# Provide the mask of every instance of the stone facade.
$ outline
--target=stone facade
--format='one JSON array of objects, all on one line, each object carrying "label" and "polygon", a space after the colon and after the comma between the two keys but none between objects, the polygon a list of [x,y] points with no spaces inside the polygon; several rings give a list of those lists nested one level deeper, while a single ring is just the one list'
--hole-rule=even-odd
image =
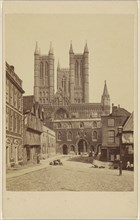
[{"label": "stone facade", "polygon": [[44,160],[45,159],[48,157],[52,156],[56,154],[56,136],[54,131],[43,125],[43,131],[41,135],[41,156]]},{"label": "stone facade", "polygon": [[[48,91],[48,94],[52,94],[52,87],[48,86],[50,79],[53,83],[53,89],[54,87],[54,66],[54,56],[52,46],[50,46],[50,50],[47,56],[39,54],[38,45],[36,45],[35,53],[34,82],[34,92],[35,100],[39,102],[43,106],[44,110],[44,121],[47,126],[52,129],[56,132],[57,146],[57,153],[69,154],[72,151],[78,154],[88,152],[91,148],[98,154],[100,151],[102,141],[101,138],[102,137],[101,132],[102,132],[101,125],[101,116],[110,114],[110,98],[107,87],[106,80],[104,86],[103,93],[101,97],[101,101],[98,103],[89,103],[89,53],[88,48],[86,43],[83,53],[79,54],[73,52],[72,44],[70,45],[69,56],[69,68],[62,68],[58,62],[57,71],[57,92],[51,96],[48,100],[45,92],[43,96],[46,101],[42,101],[41,91],[44,87],[44,91]],[[51,63],[50,70],[48,67],[48,72],[51,71],[48,75],[48,81],[45,81],[46,79],[45,62]],[[44,58],[43,67],[40,67],[41,63]],[[51,61],[49,57],[51,53]],[[40,81],[44,79],[44,82]],[[44,70],[43,72],[41,68]]]},{"label": "stone facade", "polygon": [[7,167],[14,166],[18,164],[22,164],[23,162],[23,96],[22,98],[24,91],[22,88],[22,81],[17,75],[14,70],[14,67],[9,65],[6,61],[6,163]]}]

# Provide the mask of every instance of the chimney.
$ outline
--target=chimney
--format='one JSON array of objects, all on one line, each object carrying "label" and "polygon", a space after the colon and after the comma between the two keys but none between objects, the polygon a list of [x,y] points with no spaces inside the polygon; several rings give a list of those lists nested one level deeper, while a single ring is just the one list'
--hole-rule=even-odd
[{"label": "chimney", "polygon": [[118,108],[120,108],[120,104],[118,104]]},{"label": "chimney", "polygon": [[14,72],[14,66],[11,65],[10,67],[13,72]]}]

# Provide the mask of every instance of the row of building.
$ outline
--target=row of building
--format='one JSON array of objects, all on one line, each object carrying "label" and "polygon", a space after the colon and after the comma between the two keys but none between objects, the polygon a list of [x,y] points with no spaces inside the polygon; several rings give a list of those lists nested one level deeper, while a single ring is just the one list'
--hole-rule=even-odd
[{"label": "row of building", "polygon": [[36,160],[37,154],[40,154],[43,159],[56,154],[56,139],[55,132],[44,125],[43,108],[35,101],[34,96],[23,96],[24,92],[22,85],[22,81],[15,72],[14,67],[6,63],[6,161],[7,167],[11,167],[16,165],[20,165],[27,164],[27,162]]},{"label": "row of building", "polygon": [[[119,106],[110,105],[110,96],[108,92],[106,80],[104,86],[103,93],[101,96],[101,102],[97,103],[89,103],[89,63],[88,59],[89,55],[87,44],[85,45],[84,52],[80,54],[75,54],[71,43],[69,52],[70,60],[69,68],[61,68],[59,62],[57,69],[57,90],[54,94],[54,55],[51,45],[48,55],[40,55],[37,43],[36,46],[34,56],[34,95],[30,96],[23,96],[24,92],[22,86],[22,82],[14,71],[14,67],[6,63],[6,156],[7,166],[13,166],[16,164],[24,164],[35,159],[37,154],[41,154],[41,157],[45,158],[58,153],[65,154],[74,154],[89,153],[90,150],[94,151],[97,159],[108,161],[120,160],[120,141],[122,146],[121,153],[124,161],[130,160],[133,164],[134,145],[133,144],[133,113],[131,114],[125,109]],[[118,129],[119,125],[123,127],[121,138],[118,133]]]}]

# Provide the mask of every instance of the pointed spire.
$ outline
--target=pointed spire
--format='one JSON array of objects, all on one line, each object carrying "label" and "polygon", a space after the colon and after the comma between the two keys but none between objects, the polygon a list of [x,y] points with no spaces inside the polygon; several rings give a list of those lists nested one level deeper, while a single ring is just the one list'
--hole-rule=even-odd
[{"label": "pointed spire", "polygon": [[88,53],[89,52],[88,49],[87,42],[86,40],[85,49],[84,47],[84,52]]},{"label": "pointed spire", "polygon": [[50,42],[50,47],[49,54],[53,54],[53,51],[52,42]]},{"label": "pointed spire", "polygon": [[57,69],[60,69],[60,63],[58,58],[58,62]]},{"label": "pointed spire", "polygon": [[72,41],[71,40],[70,47],[69,53],[73,53]]},{"label": "pointed spire", "polygon": [[109,96],[108,89],[107,88],[106,79],[105,81],[103,93],[103,96]]},{"label": "pointed spire", "polygon": [[33,54],[39,54],[38,46],[38,42],[36,41],[35,53]]}]

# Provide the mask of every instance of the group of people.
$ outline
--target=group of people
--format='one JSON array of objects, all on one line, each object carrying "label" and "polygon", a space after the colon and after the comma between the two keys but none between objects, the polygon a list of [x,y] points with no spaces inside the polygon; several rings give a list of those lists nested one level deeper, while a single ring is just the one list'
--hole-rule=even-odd
[{"label": "group of people", "polygon": [[131,161],[127,161],[126,169],[129,170],[133,170],[134,166],[134,165],[129,162]]}]

